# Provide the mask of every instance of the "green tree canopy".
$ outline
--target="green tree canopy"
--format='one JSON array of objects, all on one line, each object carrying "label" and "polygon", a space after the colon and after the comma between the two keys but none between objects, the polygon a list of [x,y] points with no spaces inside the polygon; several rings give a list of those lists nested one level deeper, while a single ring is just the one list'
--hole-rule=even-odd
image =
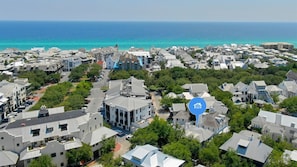
[{"label": "green tree canopy", "polygon": [[93,156],[92,147],[84,143],[83,143],[82,147],[80,147],[76,149],[72,149],[66,153],[66,155],[68,159],[68,165],[71,166],[76,166],[82,162],[84,163],[90,160]]},{"label": "green tree canopy", "polygon": [[39,157],[38,158],[31,161],[29,165],[29,167],[52,167],[56,166],[52,163],[52,160],[50,156],[48,155],[43,155]]},{"label": "green tree canopy", "polygon": [[283,101],[280,105],[280,107],[285,108],[286,108],[287,112],[294,113],[296,113],[297,111],[297,96],[289,98],[288,98]]}]

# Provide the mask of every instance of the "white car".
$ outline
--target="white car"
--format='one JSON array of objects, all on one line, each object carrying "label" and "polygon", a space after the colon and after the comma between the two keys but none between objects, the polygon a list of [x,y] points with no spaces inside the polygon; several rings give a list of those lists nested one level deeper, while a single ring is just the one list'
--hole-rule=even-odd
[{"label": "white car", "polygon": [[134,136],[130,134],[126,136],[126,140],[129,140]]}]

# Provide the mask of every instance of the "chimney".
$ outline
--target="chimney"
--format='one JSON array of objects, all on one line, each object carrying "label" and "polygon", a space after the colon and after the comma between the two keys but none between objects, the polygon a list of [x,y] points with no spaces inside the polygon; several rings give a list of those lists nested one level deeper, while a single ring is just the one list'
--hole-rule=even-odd
[{"label": "chimney", "polygon": [[253,139],[253,133],[250,138],[250,141],[254,140]]},{"label": "chimney", "polygon": [[278,113],[276,115],[276,119],[275,124],[280,125],[281,125],[281,119],[282,115]]}]

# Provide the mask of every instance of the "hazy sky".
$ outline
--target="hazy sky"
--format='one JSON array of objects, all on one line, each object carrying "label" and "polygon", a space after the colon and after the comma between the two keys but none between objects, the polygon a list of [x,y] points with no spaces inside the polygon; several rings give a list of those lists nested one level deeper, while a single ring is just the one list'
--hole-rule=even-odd
[{"label": "hazy sky", "polygon": [[65,20],[96,21],[274,21],[297,22],[297,0],[0,0],[0,20]]}]

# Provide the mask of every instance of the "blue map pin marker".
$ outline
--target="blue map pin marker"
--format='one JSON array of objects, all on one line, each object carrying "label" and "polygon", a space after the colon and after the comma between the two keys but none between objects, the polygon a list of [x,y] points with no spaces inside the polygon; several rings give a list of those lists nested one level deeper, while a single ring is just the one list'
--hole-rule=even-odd
[{"label": "blue map pin marker", "polygon": [[189,103],[188,106],[189,111],[194,115],[195,115],[196,119],[196,126],[198,126],[198,120],[200,115],[206,111],[206,103],[204,99],[202,98],[197,97],[193,98]]}]

